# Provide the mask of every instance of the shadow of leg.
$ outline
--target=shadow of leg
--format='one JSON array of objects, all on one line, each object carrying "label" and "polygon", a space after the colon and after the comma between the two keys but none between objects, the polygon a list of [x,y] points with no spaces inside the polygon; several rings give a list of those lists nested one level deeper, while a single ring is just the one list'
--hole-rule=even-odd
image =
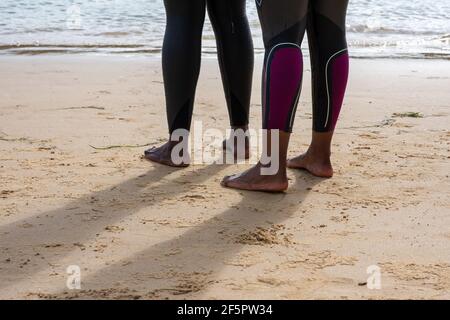
[{"label": "shadow of leg", "polygon": [[[133,215],[141,209],[155,207],[159,202],[190,190],[189,183],[201,184],[222,170],[225,166],[213,165],[199,168],[194,167],[181,171],[172,168],[158,167],[145,174],[125,181],[117,185],[87,195],[71,202],[62,208],[36,214],[29,218],[23,219],[0,227],[0,249],[6,260],[9,252],[19,253],[26,263],[22,265],[22,261],[0,261],[0,288],[4,288],[15,284],[20,281],[31,278],[35,274],[56,264],[74,251],[78,249],[77,245],[82,245],[88,241],[93,239],[108,226],[125,218]],[[54,248],[59,250],[55,253]]]},{"label": "shadow of leg", "polygon": [[[299,174],[295,184],[287,194],[265,194],[249,192],[242,192],[242,200],[225,211],[210,218],[177,237],[157,244],[132,256],[101,269],[83,279],[83,287],[90,290],[79,293],[80,297],[102,298],[97,292],[105,292],[104,284],[108,278],[117,285],[123,283],[127,288],[131,286],[139,292],[145,292],[145,298],[178,297],[182,294],[184,299],[193,293],[200,293],[215,282],[215,276],[226,266],[225,262],[232,258],[245,248],[246,242],[241,240],[243,235],[262,227],[267,227],[268,221],[273,226],[284,222],[297,212],[310,189],[322,179]],[[69,292],[62,290],[58,296],[71,297]],[[114,298],[114,288],[109,287],[112,295]],[[236,192],[227,190],[226,192]]]}]

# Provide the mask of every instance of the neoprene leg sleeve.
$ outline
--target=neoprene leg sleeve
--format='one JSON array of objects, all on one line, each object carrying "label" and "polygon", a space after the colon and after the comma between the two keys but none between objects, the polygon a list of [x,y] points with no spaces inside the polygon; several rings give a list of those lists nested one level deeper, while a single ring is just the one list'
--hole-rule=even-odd
[{"label": "neoprene leg sleeve", "polygon": [[248,125],[248,118],[252,85],[254,58],[252,37],[246,13],[246,9],[245,0],[207,0],[208,13],[215,32],[217,44],[219,62],[224,90],[227,103],[231,126],[241,127]]},{"label": "neoprene leg sleeve", "polygon": [[201,40],[206,8],[205,0],[190,0],[186,1],[172,0],[164,0],[166,11],[167,22],[162,53],[162,62],[168,124],[170,133],[177,129],[190,129],[196,87],[199,74],[201,55]]},{"label": "neoprene leg sleeve", "polygon": [[261,23],[266,51],[263,75],[263,129],[279,129],[287,132],[291,132],[302,81],[302,57],[300,48],[306,27],[308,31],[312,70],[313,104],[313,130],[320,132],[326,132],[334,130],[342,104],[345,92],[348,76],[349,63],[345,33],[345,20],[348,0],[256,0]]},{"label": "neoprene leg sleeve", "polygon": [[311,58],[312,76],[313,118],[313,127],[314,131],[321,132],[333,131],[336,125],[343,101],[347,84],[349,68],[349,57],[347,47],[345,28],[345,22],[348,0],[311,0],[308,14],[307,31]]},{"label": "neoprene leg sleeve", "polygon": [[305,33],[308,4],[308,0],[256,0],[263,33],[264,42],[266,51],[263,73],[263,104],[263,129],[277,129],[291,133],[301,87],[303,75],[303,62],[301,44]]}]

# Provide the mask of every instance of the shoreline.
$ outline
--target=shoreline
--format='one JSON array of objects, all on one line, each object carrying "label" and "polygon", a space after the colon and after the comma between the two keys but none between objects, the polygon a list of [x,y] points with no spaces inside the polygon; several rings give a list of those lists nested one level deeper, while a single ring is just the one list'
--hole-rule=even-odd
[{"label": "shoreline", "polygon": [[[87,58],[113,58],[118,57],[134,59],[138,59],[142,58],[149,59],[161,59],[161,49],[143,49],[136,52],[115,52],[79,51],[81,52],[67,50],[62,47],[61,49],[27,50],[22,50],[16,53],[0,53],[0,57],[10,58],[17,57],[29,57],[68,58],[74,57]],[[440,53],[423,53],[412,55],[383,55],[373,56],[352,54],[352,52],[349,58],[359,60],[409,60],[446,61],[450,60],[450,54]],[[213,59],[217,59],[217,53],[209,51],[202,51],[202,58]],[[264,55],[264,50],[255,50],[255,59],[261,59]],[[308,50],[303,51],[304,57],[309,58],[309,54]]]}]

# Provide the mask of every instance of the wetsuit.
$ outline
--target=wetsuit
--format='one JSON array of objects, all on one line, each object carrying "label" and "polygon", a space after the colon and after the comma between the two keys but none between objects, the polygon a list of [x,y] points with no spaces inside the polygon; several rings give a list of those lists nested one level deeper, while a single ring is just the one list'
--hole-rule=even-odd
[{"label": "wetsuit", "polygon": [[266,50],[263,74],[263,129],[278,129],[291,133],[303,77],[303,61],[301,45],[307,29],[312,69],[313,125],[314,132],[328,132],[334,130],[341,108],[347,83],[349,63],[345,30],[345,20],[348,0],[256,0]]},{"label": "wetsuit", "polygon": [[248,124],[248,119],[253,71],[253,45],[249,25],[246,15],[245,0],[164,0],[166,10],[167,22],[162,52],[163,74],[166,98],[168,124],[170,133],[177,129],[190,129],[196,87],[199,74],[201,55],[201,40],[206,8],[208,12],[217,40],[219,62],[231,126],[241,127]]}]

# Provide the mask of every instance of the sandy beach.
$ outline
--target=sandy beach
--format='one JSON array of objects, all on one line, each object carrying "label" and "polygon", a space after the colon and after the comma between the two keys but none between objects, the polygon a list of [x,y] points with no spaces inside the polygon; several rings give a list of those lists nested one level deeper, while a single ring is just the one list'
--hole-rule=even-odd
[{"label": "sandy beach", "polygon": [[[1,56],[0,62],[0,298],[5,299],[307,299],[441,299],[450,299],[450,93],[450,75],[449,60],[380,60],[352,59],[348,91],[334,140],[333,159],[335,177],[321,180],[301,171],[289,170],[290,188],[283,195],[243,192],[222,188],[219,183],[224,175],[241,171],[250,165],[195,165],[183,170],[159,166],[141,158],[146,145],[157,145],[167,137],[163,84],[159,59],[149,57],[73,56]],[[203,60],[193,117],[208,126],[225,130],[228,126],[228,117],[217,62],[211,58]],[[289,153],[292,157],[306,150],[310,138],[311,120],[310,68],[306,66],[304,83]],[[256,62],[250,126],[258,129],[261,123],[260,84],[261,57]],[[68,265],[81,269],[81,290],[69,290],[66,285]],[[381,289],[371,289],[367,287],[369,266],[378,266],[381,277]]]}]

